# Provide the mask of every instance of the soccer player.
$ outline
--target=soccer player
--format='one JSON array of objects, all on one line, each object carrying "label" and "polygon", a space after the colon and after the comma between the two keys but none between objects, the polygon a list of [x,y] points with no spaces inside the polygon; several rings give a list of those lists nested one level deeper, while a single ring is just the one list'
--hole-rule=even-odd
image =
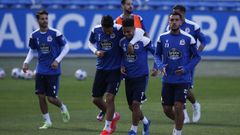
[{"label": "soccer player", "polygon": [[128,18],[123,20],[123,34],[126,36],[120,40],[120,46],[122,49],[124,53],[124,57],[122,60],[121,73],[124,75],[125,79],[125,87],[126,95],[129,107],[129,108],[132,112],[132,124],[131,128],[129,132],[129,135],[136,135],[139,122],[141,119],[143,122],[143,135],[149,135],[149,131],[150,121],[144,116],[142,111],[140,107],[142,98],[143,98],[147,86],[149,70],[148,69],[148,51],[150,51],[154,56],[154,49],[152,46],[150,39],[146,37],[144,37],[136,43],[134,45],[134,53],[130,55],[127,51],[127,46],[129,42],[133,37],[135,33],[134,23],[133,19]]},{"label": "soccer player", "polygon": [[[122,14],[115,19],[114,22],[115,23],[121,25],[122,25],[123,20],[127,18],[132,18],[134,20],[134,24],[135,28],[140,28],[144,30],[145,31],[144,35],[147,35],[147,33],[144,26],[142,17],[138,15],[134,14],[132,14],[133,10],[133,4],[132,0],[121,0],[121,7],[122,5],[123,14]],[[104,115],[105,115],[103,111],[100,111],[98,115],[97,114],[97,119],[98,121],[102,121],[104,119]],[[147,100],[145,93],[142,99],[141,103],[144,103],[146,100],[147,102]]]},{"label": "soccer player", "polygon": [[[200,44],[197,51],[202,52],[206,44],[206,40],[204,34],[201,32],[200,27],[199,25],[194,22],[189,20],[185,18],[186,8],[182,5],[175,5],[173,8],[173,12],[177,12],[181,14],[182,16],[183,22],[180,28],[182,30],[186,32],[194,37],[196,41],[199,40],[200,42]],[[190,88],[188,92],[187,99],[192,103],[193,113],[192,118],[192,122],[196,123],[197,122],[198,122],[201,116],[201,107],[199,103],[197,101],[192,91],[193,87],[194,77],[194,68],[191,72],[191,83]],[[185,105],[184,114],[184,123],[190,123],[190,120],[187,111],[186,107]]]},{"label": "soccer player", "polygon": [[63,122],[67,122],[70,120],[70,116],[66,106],[62,102],[57,95],[58,95],[59,84],[59,80],[61,72],[60,63],[63,58],[69,51],[69,46],[66,42],[61,32],[55,29],[48,27],[48,12],[44,10],[37,11],[36,17],[40,28],[31,33],[29,43],[30,48],[27,56],[22,66],[23,72],[27,71],[29,67],[28,65],[33,57],[34,51],[36,51],[38,55],[38,60],[35,83],[35,92],[38,96],[41,111],[43,115],[44,122],[43,126],[39,127],[39,129],[46,129],[51,128],[52,124],[48,110],[48,106],[46,100],[47,96],[48,101],[61,109],[62,116],[63,118]]},{"label": "soccer player", "polygon": [[145,27],[143,23],[143,18],[139,15],[133,14],[133,1],[131,0],[121,0],[121,5],[123,12],[122,14],[115,19],[115,23],[118,24],[122,25],[123,20],[127,18],[132,18],[134,21],[134,27],[136,28],[140,28],[144,30],[145,32],[145,37],[147,34]]},{"label": "soccer player", "polygon": [[189,34],[179,29],[182,23],[182,16],[178,12],[174,12],[169,15],[169,22],[170,30],[162,34],[159,39],[155,53],[155,57],[154,58],[158,68],[163,75],[162,82],[162,103],[164,112],[170,119],[174,120],[175,124],[173,131],[173,135],[181,135],[183,124],[184,119],[183,108],[186,101],[187,92],[189,88],[189,84],[191,81],[191,72],[196,65],[197,65],[201,58],[196,48],[196,42],[194,38]]},{"label": "soccer player", "polygon": [[[120,118],[119,113],[116,113],[115,110],[114,100],[120,84],[120,72],[121,60],[123,55],[119,43],[120,39],[123,37],[122,28],[120,25],[114,24],[111,16],[107,15],[102,17],[101,24],[94,27],[91,33],[89,41],[89,48],[97,57],[96,71],[95,78],[92,91],[93,103],[101,110],[106,114],[106,119],[104,128],[100,135],[108,135],[114,132],[116,128],[116,123]],[[144,31],[140,29],[136,29],[136,34],[128,46],[129,53],[133,53],[133,44],[134,44],[143,37]],[[103,97],[105,93],[106,99],[104,102]]]}]

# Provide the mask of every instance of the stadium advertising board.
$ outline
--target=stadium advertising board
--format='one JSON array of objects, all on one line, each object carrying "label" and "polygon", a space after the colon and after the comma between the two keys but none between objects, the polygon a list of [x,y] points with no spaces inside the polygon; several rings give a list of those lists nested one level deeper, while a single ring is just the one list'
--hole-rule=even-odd
[{"label": "stadium advertising board", "polygon": [[[202,55],[204,58],[217,59],[240,59],[240,12],[210,12],[198,11],[190,12],[187,13],[187,18],[194,21],[199,24],[202,30],[205,34],[207,38],[207,45]],[[71,50],[68,56],[92,56],[92,54],[88,48],[87,45],[88,40],[92,27],[99,24],[102,16],[107,14],[112,15],[115,19],[121,12],[121,10],[69,10],[56,9],[52,10],[49,10],[49,26],[56,28],[63,33],[70,46]],[[34,14],[37,10],[23,9],[0,9],[0,56],[24,56],[28,51],[28,41],[30,33],[38,27]],[[154,44],[156,44],[158,38],[165,30],[168,20],[168,11],[149,10],[147,11],[138,11],[135,13],[142,16],[144,20],[144,24]]]}]

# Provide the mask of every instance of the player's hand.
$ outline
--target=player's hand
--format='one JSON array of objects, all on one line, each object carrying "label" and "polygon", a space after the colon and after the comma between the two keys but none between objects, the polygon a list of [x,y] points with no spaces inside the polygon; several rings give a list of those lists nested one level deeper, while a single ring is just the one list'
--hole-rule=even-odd
[{"label": "player's hand", "polygon": [[22,69],[25,74],[29,68],[28,64],[27,63],[23,63],[22,68]]},{"label": "player's hand", "polygon": [[100,50],[98,51],[96,51],[95,54],[97,57],[103,57],[104,55],[104,51]]},{"label": "player's hand", "polygon": [[126,71],[125,67],[122,66],[120,70],[123,75],[126,75]]},{"label": "player's hand", "polygon": [[181,75],[184,74],[184,70],[183,67],[180,67],[180,68],[175,71],[175,72],[177,75]]},{"label": "player's hand", "polygon": [[55,59],[51,65],[51,68],[54,69],[58,69],[58,64],[59,64]]},{"label": "player's hand", "polygon": [[204,50],[205,46],[201,44],[200,45],[198,48],[198,52],[202,52]]},{"label": "player's hand", "polygon": [[167,76],[166,69],[166,68],[168,64],[165,64],[162,69],[161,71],[160,69],[160,71],[163,76]]},{"label": "player's hand", "polygon": [[134,54],[134,45],[130,43],[128,45],[128,49],[127,50],[128,54]]},{"label": "player's hand", "polygon": [[158,71],[158,70],[154,68],[151,70],[151,76],[155,77],[156,75],[157,77]]}]

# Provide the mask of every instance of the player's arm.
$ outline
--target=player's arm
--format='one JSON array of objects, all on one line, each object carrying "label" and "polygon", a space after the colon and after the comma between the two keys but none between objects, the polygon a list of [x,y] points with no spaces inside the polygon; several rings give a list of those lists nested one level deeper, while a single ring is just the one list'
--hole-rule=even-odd
[{"label": "player's arm", "polygon": [[198,40],[200,41],[200,46],[198,47],[198,51],[201,52],[203,51],[206,45],[206,39],[205,35],[201,32],[200,27],[196,32]]},{"label": "player's arm", "polygon": [[52,62],[51,67],[53,69],[58,69],[59,64],[65,56],[66,56],[70,49],[69,46],[66,41],[64,37],[60,31],[57,31],[56,38],[58,44],[61,48],[61,52],[57,58],[54,58],[56,59]]},{"label": "player's arm", "polygon": [[183,68],[184,72],[188,72],[192,71],[197,64],[198,64],[201,59],[201,56],[200,56],[198,51],[196,47],[196,42],[194,38],[192,36],[190,47],[190,56],[192,56],[192,58],[191,58],[189,63],[187,65],[183,66]]},{"label": "player's arm", "polygon": [[[146,50],[150,52],[153,56],[154,58],[155,50],[155,49],[150,39],[146,37],[143,37],[142,42],[143,40],[144,47]],[[158,72],[157,71],[157,66],[155,62],[154,61],[153,66],[151,70],[151,74],[152,76],[156,76]]]},{"label": "player's arm", "polygon": [[162,61],[162,57],[163,53],[162,50],[163,52],[162,47],[161,38],[160,36],[158,43],[157,41],[157,45],[154,56],[154,61],[156,65],[158,71],[159,69],[163,75],[166,75],[166,68],[167,64],[164,64]]},{"label": "player's arm", "polygon": [[29,66],[28,66],[32,59],[33,59],[34,55],[34,50],[30,48],[28,53],[23,63],[22,68],[23,72],[26,73],[26,72],[29,68]]},{"label": "player's arm", "polygon": [[88,45],[89,49],[98,57],[103,57],[104,56],[104,52],[100,50],[97,50],[96,46],[96,42],[97,42],[94,30],[94,28],[93,28],[90,35]]},{"label": "player's arm", "polygon": [[36,49],[36,47],[33,37],[32,39],[32,34],[31,34],[29,39],[29,43],[28,43],[30,48],[28,53],[23,63],[22,68],[23,72],[26,72],[29,68],[29,66],[28,66],[32,59],[33,59],[34,55],[34,49]]}]

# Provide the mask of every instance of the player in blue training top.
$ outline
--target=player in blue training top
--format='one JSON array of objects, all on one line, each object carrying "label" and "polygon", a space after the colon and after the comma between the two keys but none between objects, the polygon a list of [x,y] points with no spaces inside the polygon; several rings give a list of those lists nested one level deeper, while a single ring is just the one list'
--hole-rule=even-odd
[{"label": "player in blue training top", "polygon": [[69,51],[69,47],[65,40],[63,36],[58,30],[48,27],[48,12],[44,10],[40,10],[36,15],[37,20],[40,28],[31,33],[29,43],[30,48],[27,56],[23,64],[22,68],[25,73],[28,69],[28,65],[32,59],[34,51],[36,51],[38,55],[38,61],[36,69],[35,88],[35,92],[38,96],[41,111],[43,115],[44,123],[45,124],[38,129],[46,129],[52,126],[52,123],[48,111],[48,106],[46,100],[47,96],[48,101],[54,105],[60,108],[63,118],[63,122],[68,122],[70,118],[67,108],[63,103],[58,97],[59,81],[60,73],[61,75],[60,63],[63,58]]},{"label": "player in blue training top", "polygon": [[201,58],[196,48],[196,42],[194,38],[189,34],[179,29],[182,23],[182,16],[178,12],[174,12],[170,14],[169,19],[170,31],[164,33],[160,36],[155,53],[155,61],[159,70],[163,73],[162,84],[162,103],[164,111],[167,117],[175,121],[175,127],[173,130],[173,135],[181,135],[183,124],[184,119],[183,108],[186,101],[187,92],[190,86],[189,84],[191,81],[191,72],[196,65],[197,65]]},{"label": "player in blue training top", "polygon": [[[182,5],[176,5],[173,7],[173,11],[181,14],[183,18],[183,22],[180,28],[182,30],[186,32],[194,37],[196,41],[199,40],[200,42],[200,44],[197,51],[202,52],[206,44],[206,39],[204,35],[201,31],[200,26],[194,22],[189,20],[185,18],[186,8]],[[191,89],[193,89],[194,75],[194,68],[191,72],[191,86],[188,92],[187,99],[192,103],[193,113],[192,118],[192,122],[196,123],[197,122],[198,122],[201,116],[201,107],[199,103],[197,101]],[[190,120],[187,111],[186,107],[185,106],[184,113],[184,123],[190,123]]]},{"label": "player in blue training top", "polygon": [[137,133],[138,124],[140,120],[143,122],[144,129],[143,131],[143,135],[149,135],[149,131],[150,121],[144,116],[142,111],[140,107],[142,99],[145,94],[146,89],[148,81],[148,76],[149,72],[148,65],[148,51],[149,51],[154,55],[155,50],[154,49],[149,38],[145,37],[141,38],[138,42],[133,45],[134,47],[134,52],[130,54],[127,50],[128,45],[130,41],[133,37],[135,33],[134,23],[134,19],[126,18],[128,19],[124,19],[122,24],[123,26],[123,34],[126,36],[120,40],[120,46],[123,50],[124,56],[122,60],[121,73],[124,75],[125,79],[125,87],[126,95],[129,107],[129,108],[132,112],[132,124],[131,128],[129,132],[129,135],[136,135]]},{"label": "player in blue training top", "polygon": [[[120,84],[120,70],[121,62],[123,54],[119,45],[119,40],[123,37],[122,28],[120,25],[114,24],[111,16],[107,15],[102,17],[101,24],[94,27],[91,33],[89,41],[89,48],[97,57],[96,71],[95,78],[92,91],[93,103],[101,110],[106,113],[106,117],[105,126],[103,130],[99,135],[108,135],[114,132],[116,128],[116,123],[120,118],[119,113],[114,113],[115,109],[114,100]],[[131,52],[133,51],[133,44],[135,43],[143,37],[144,31],[140,29],[136,29],[136,35],[128,46],[128,51]],[[106,96],[106,101],[103,100],[104,93]]]}]

